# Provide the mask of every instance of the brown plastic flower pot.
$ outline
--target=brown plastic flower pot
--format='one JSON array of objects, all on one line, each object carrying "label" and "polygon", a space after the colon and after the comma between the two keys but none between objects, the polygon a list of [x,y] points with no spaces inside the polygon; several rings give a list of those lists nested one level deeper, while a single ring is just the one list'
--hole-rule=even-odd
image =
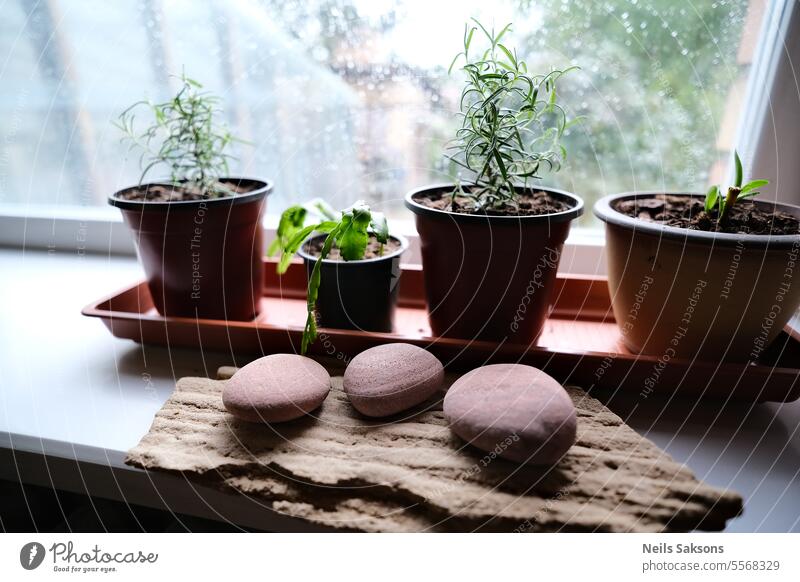
[{"label": "brown plastic flower pot", "polygon": [[[400,248],[379,258],[350,261],[324,259],[321,268],[321,279],[316,307],[317,321],[320,327],[381,332],[393,332],[401,271],[400,266],[401,255],[408,247],[407,239],[393,235],[390,237],[400,243]],[[317,258],[306,252],[304,244],[298,254],[303,258],[309,279]],[[324,238],[328,235],[320,235],[312,238]]]},{"label": "brown plastic flower pot", "polygon": [[[618,194],[604,197],[595,204],[594,212],[606,225],[606,245],[609,287],[614,315],[626,346],[633,352],[659,356],[665,363],[674,358],[738,361],[755,360],[775,338],[800,305],[800,235],[758,235],[717,233],[674,227],[631,217],[614,210],[614,204],[624,200],[645,199],[661,193],[643,192]],[[800,218],[800,207],[760,200],[755,203],[769,210],[780,210]],[[678,195],[704,197],[699,194],[674,194]]]},{"label": "brown plastic flower pot", "polygon": [[535,216],[503,216],[463,214],[430,208],[419,203],[414,199],[423,194],[452,192],[453,184],[440,184],[413,191],[406,195],[405,204],[416,216],[416,227],[419,234],[430,326],[434,335],[439,336],[529,344],[536,340],[541,331],[553,301],[551,295],[557,272],[563,244],[567,237],[571,222],[583,213],[583,201],[576,195],[559,190],[535,188],[568,203],[570,208],[562,212]]},{"label": "brown plastic flower pot", "polygon": [[234,196],[194,201],[157,202],[126,200],[119,195],[133,189],[145,189],[153,185],[145,185],[124,190],[110,197],[108,203],[121,209],[125,221],[133,233],[138,255],[144,269],[155,307],[161,315],[209,319],[250,320],[257,314],[263,286],[263,231],[261,223],[266,197],[273,191],[270,183],[258,180],[231,178],[223,180],[251,190]]}]

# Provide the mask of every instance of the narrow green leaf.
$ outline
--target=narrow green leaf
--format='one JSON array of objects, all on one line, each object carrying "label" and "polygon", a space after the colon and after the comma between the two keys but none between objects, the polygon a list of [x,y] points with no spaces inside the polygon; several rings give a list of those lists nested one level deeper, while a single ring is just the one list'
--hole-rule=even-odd
[{"label": "narrow green leaf", "polygon": [[515,57],[509,49],[502,44],[498,44],[497,46],[503,51],[509,60],[509,61],[513,66],[515,69],[517,66],[517,62]]},{"label": "narrow green leaf", "polygon": [[460,53],[455,56],[448,69],[448,75],[452,74],[452,71],[455,65],[458,60],[463,54],[464,53]]},{"label": "narrow green leaf", "polygon": [[315,263],[309,280],[307,292],[307,318],[302,338],[301,347],[301,354],[305,355],[310,344],[316,339],[317,335],[316,319],[315,312],[321,280],[321,268],[323,261],[329,254],[338,233],[338,226],[333,228],[322,247],[320,255]]},{"label": "narrow green leaf", "polygon": [[719,195],[719,188],[717,185],[713,185],[708,191],[705,200],[705,211],[708,213],[713,209],[717,202]]},{"label": "narrow green leaf", "polygon": [[338,226],[338,223],[331,221],[325,221],[315,224],[309,225],[296,232],[292,239],[286,244],[286,249],[292,252],[296,252],[307,238],[314,232],[329,233]]},{"label": "narrow green leaf", "polygon": [[504,179],[507,179],[508,175],[507,169],[505,164],[503,160],[503,157],[499,151],[495,149],[494,154],[495,160],[496,160],[501,173]]},{"label": "narrow green leaf", "polygon": [[760,188],[769,184],[769,180],[762,179],[758,180],[754,180],[746,184],[741,188],[740,192],[740,196],[753,190]]},{"label": "narrow green leaf", "polygon": [[[466,35],[464,44],[465,50],[468,50],[471,44],[474,33],[476,29],[475,27],[471,27]],[[467,23],[465,24],[465,31],[468,27]]]},{"label": "narrow green leaf", "polygon": [[310,225],[295,232],[293,237],[283,245],[282,254],[279,262],[277,266],[277,272],[281,274],[285,273],[292,259],[306,239],[314,232],[329,233],[338,226],[338,223],[331,221],[327,221]]},{"label": "narrow green leaf", "polygon": [[484,81],[491,80],[505,80],[507,75],[500,73],[487,73],[479,76],[480,79]]},{"label": "narrow green leaf", "polygon": [[734,149],[735,173],[735,184],[734,184],[737,188],[741,188],[743,180],[743,172],[742,163],[737,151]]},{"label": "narrow green leaf", "polygon": [[476,19],[472,18],[473,22],[475,22],[478,28],[480,28],[489,41],[493,43],[495,39],[493,35]]},{"label": "narrow green leaf", "polygon": [[762,192],[758,191],[750,191],[746,193],[740,193],[738,197],[738,199],[744,199],[754,197],[760,194]]},{"label": "narrow green leaf", "polygon": [[506,33],[510,31],[512,27],[512,23],[508,23],[494,38],[495,43],[499,43],[499,42]]}]

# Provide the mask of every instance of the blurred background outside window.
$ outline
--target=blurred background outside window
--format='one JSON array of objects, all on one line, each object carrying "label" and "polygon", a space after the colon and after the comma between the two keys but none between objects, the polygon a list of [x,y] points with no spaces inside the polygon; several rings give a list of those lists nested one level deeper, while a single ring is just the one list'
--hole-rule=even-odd
[{"label": "blurred background outside window", "polygon": [[[581,69],[562,79],[560,97],[570,116],[583,116],[564,139],[570,156],[560,174],[545,175],[542,183],[574,191],[590,204],[603,194],[636,189],[705,191],[707,183],[724,179],[743,103],[746,83],[768,0],[534,0],[484,2],[412,0],[213,1],[165,0],[9,0],[3,4],[0,38],[0,203],[98,207],[112,191],[138,182],[137,155],[128,154],[112,121],[129,105],[144,97],[162,101],[174,93],[181,70],[224,98],[228,125],[252,146],[237,146],[232,174],[274,179],[276,190],[267,207],[275,215],[291,202],[322,196],[339,208],[362,197],[396,218],[407,218],[401,197],[411,188],[451,179],[442,158],[443,146],[454,132],[461,76],[447,74],[447,67],[461,47],[464,23],[472,16],[499,27],[514,21],[513,43],[535,73],[576,65]],[[589,211],[583,224],[594,224]]]}]

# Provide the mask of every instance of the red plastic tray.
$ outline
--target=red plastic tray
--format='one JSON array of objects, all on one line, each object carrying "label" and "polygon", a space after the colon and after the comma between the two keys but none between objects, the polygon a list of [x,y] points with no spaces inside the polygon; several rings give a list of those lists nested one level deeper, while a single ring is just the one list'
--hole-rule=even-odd
[{"label": "red plastic tray", "polygon": [[[419,267],[403,266],[395,334],[321,328],[320,337],[310,350],[311,354],[326,355],[345,360],[374,345],[391,342],[406,342],[424,347],[439,357],[449,369],[461,370],[493,362],[522,362],[542,368],[562,382],[576,384],[588,389],[600,388],[638,393],[641,398],[676,392],[694,397],[728,397],[752,401],[788,401],[798,399],[800,391],[800,343],[782,334],[756,364],[745,364],[672,360],[657,372],[658,357],[631,354],[620,342],[618,329],[613,319],[606,280],[598,277],[559,277],[555,292],[554,310],[537,342],[531,346],[432,337],[427,320],[422,273]],[[305,296],[306,274],[302,263],[293,263],[285,275],[277,276],[273,261],[266,260],[264,294],[261,313],[255,320],[244,322],[165,317],[156,312],[146,283],[142,282],[92,303],[82,310],[84,315],[101,319],[114,336],[145,343],[257,354],[298,351],[305,317]]]}]

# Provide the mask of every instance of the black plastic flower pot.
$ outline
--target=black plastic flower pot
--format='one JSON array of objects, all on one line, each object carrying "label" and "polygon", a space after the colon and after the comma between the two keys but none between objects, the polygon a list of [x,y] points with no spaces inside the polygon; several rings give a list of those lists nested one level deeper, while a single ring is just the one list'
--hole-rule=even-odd
[{"label": "black plastic flower pot", "polygon": [[[400,278],[400,258],[408,246],[407,239],[392,234],[391,238],[400,243],[400,248],[381,257],[354,261],[324,259],[321,268],[321,280],[316,307],[317,321],[320,327],[382,332],[393,332]],[[307,252],[309,242],[320,238],[324,239],[327,235],[319,235],[303,245],[299,252],[304,261],[309,279],[317,258]]]}]

